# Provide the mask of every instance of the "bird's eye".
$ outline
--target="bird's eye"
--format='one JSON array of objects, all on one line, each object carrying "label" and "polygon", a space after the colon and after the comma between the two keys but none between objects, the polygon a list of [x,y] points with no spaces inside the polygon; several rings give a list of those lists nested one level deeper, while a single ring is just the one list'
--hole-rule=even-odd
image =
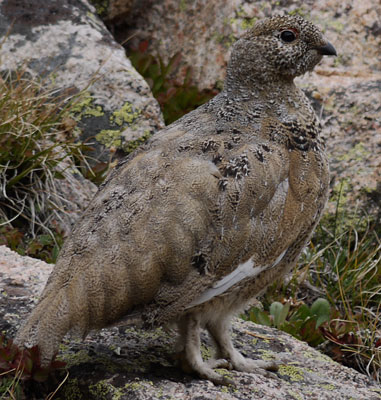
[{"label": "bird's eye", "polygon": [[288,43],[293,42],[296,38],[296,36],[294,32],[290,30],[285,30],[281,32],[280,37],[282,40],[283,41]]}]

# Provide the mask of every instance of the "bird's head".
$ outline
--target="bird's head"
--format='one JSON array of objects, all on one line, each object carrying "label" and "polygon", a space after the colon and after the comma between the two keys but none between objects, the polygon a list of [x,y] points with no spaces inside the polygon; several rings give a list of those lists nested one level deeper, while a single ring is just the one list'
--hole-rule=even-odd
[{"label": "bird's head", "polygon": [[312,23],[298,16],[276,16],[271,18],[267,18],[259,21],[234,44],[228,68],[228,75],[234,75],[234,79],[266,82],[281,79],[291,80],[297,76],[312,70],[324,55],[336,55],[336,50],[327,40],[319,29]]}]

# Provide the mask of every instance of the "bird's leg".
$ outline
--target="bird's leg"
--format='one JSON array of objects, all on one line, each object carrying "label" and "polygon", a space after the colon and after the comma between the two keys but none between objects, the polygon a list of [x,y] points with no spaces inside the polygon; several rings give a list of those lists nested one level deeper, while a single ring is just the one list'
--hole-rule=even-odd
[{"label": "bird's leg", "polygon": [[254,360],[244,357],[239,351],[235,349],[231,340],[230,329],[230,318],[221,316],[220,319],[209,321],[207,325],[207,329],[215,342],[217,346],[217,354],[224,359],[228,359],[234,369],[238,371],[264,373],[264,372],[260,370],[277,371],[278,369],[276,362],[272,361]]},{"label": "bird's leg", "polygon": [[179,324],[179,330],[182,337],[183,349],[183,361],[187,364],[186,366],[182,365],[183,368],[187,373],[189,368],[196,373],[202,378],[207,379],[216,384],[225,385],[234,383],[231,380],[219,374],[211,368],[221,366],[221,364],[217,363],[212,366],[208,363],[203,361],[201,354],[200,347],[201,344],[200,337],[201,328],[200,323],[200,318],[195,314],[187,314]]}]

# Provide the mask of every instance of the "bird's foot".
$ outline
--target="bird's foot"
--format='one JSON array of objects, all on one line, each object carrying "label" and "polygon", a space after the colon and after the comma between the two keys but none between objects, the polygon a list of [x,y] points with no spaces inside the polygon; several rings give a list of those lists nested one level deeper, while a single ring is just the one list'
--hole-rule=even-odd
[{"label": "bird's foot", "polygon": [[254,373],[262,375],[266,377],[272,377],[276,376],[272,373],[278,371],[280,365],[274,361],[255,360],[248,358],[243,357],[232,361],[233,370],[234,369],[238,371],[245,372]]},{"label": "bird's foot", "polygon": [[[210,380],[212,382],[217,385],[222,385],[226,386],[230,385],[234,385],[234,381],[227,376],[219,373],[213,370],[208,364],[204,362],[202,366],[198,366],[194,369],[198,374],[201,378]],[[225,365],[217,366],[219,365],[213,367],[215,368],[225,368],[226,363]]]},{"label": "bird's foot", "polygon": [[198,374],[201,378],[209,380],[217,385],[234,385],[234,382],[226,376],[220,374],[213,370],[215,368],[220,368],[231,369],[232,366],[230,362],[224,359],[210,359],[206,362],[193,359],[191,363],[186,356],[184,351],[176,355],[176,357],[179,361],[182,369],[185,373],[194,373]]},{"label": "bird's foot", "polygon": [[223,368],[231,370],[232,369],[232,365],[228,360],[224,359],[216,359],[212,358],[205,362],[209,367],[213,369],[216,368]]}]

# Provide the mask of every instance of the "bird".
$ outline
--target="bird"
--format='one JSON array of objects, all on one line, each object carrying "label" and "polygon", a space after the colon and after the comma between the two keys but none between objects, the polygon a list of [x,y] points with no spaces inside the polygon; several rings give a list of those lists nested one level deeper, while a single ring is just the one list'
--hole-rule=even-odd
[{"label": "bird", "polygon": [[[179,334],[177,347],[182,363],[195,374],[216,384],[226,384],[228,380],[214,369],[227,366],[238,371],[255,372],[277,371],[277,362],[245,358],[234,346],[230,333],[232,316],[243,310],[250,300],[264,291],[268,285],[288,273],[296,264],[321,216],[328,197],[329,169],[321,125],[307,97],[294,83],[294,78],[312,70],[325,56],[336,56],[336,50],[316,25],[299,16],[283,15],[261,19],[233,44],[223,90],[209,101],[153,135],[146,143],[120,161],[101,186],[66,240],[38,303],[16,335],[15,343],[22,347],[39,346],[42,363],[48,363],[56,353],[62,339],[69,331],[84,338],[89,332],[130,320],[147,330],[161,326],[176,326]],[[205,329],[216,346],[215,358],[204,361],[200,351],[200,334]]]}]

